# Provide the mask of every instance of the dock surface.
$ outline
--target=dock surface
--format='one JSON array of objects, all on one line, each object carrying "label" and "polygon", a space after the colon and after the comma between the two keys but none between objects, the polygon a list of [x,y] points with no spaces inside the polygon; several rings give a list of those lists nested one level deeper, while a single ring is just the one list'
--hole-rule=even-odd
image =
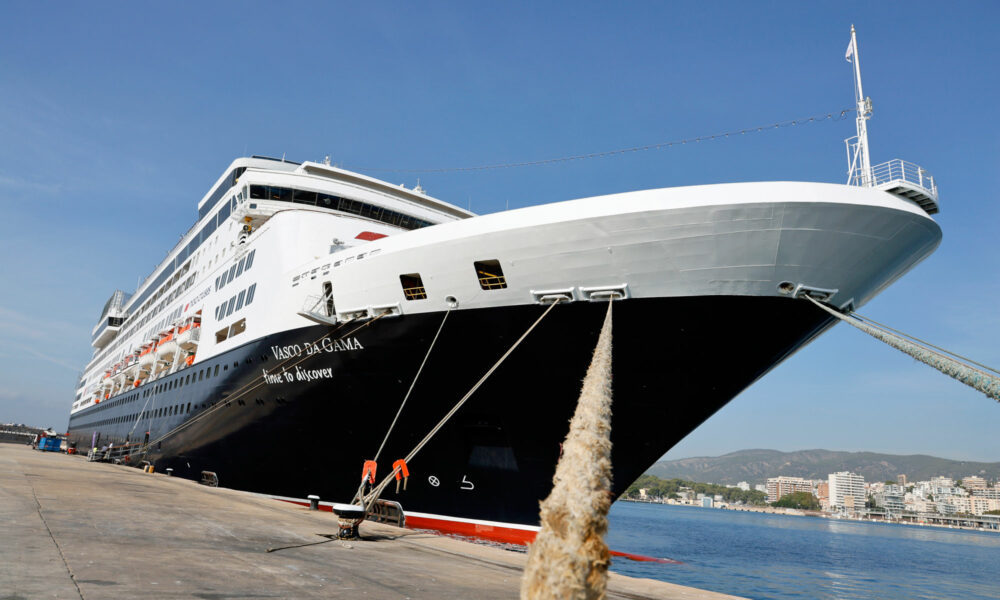
[{"label": "dock surface", "polygon": [[[0,444],[0,600],[47,598],[105,599],[110,598],[195,598],[214,600],[234,598],[448,598],[517,599],[525,554],[437,535],[374,523],[362,523],[360,541],[343,542],[321,536],[335,536],[338,528],[335,516],[245,492],[201,486],[194,482],[117,465],[87,462],[81,457],[33,450],[26,445]],[[611,573],[608,598],[673,598],[689,600],[721,600],[735,597],[652,580],[631,578]]]}]

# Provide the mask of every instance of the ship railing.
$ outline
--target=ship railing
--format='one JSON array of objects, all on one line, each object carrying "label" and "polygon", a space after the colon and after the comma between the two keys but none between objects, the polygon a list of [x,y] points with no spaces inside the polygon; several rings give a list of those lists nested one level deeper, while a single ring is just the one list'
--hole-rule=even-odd
[{"label": "ship railing", "polygon": [[507,287],[505,276],[492,276],[480,277],[479,281],[481,288],[485,290],[502,289]]},{"label": "ship railing", "polygon": [[330,307],[332,303],[331,298],[325,295],[311,295],[306,297],[302,308],[302,312],[321,315],[325,317],[334,317],[335,315],[330,313]]},{"label": "ship railing", "polygon": [[411,300],[426,299],[427,295],[424,287],[420,286],[420,287],[403,288],[404,295],[407,300]]},{"label": "ship railing", "polygon": [[938,189],[934,176],[921,166],[897,158],[871,167],[868,172],[860,168],[851,168],[848,184],[861,187],[874,187],[914,201],[931,214],[938,213]]}]

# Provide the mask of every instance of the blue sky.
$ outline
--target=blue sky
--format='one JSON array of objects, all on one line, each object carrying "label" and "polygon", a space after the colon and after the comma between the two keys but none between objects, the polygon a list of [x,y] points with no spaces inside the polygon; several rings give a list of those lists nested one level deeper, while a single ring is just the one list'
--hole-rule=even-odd
[{"label": "blue sky", "polygon": [[[863,309],[862,313],[993,365],[1000,365],[1000,253],[997,248],[1000,142],[996,106],[1000,89],[997,3],[596,3],[250,3],[59,3],[6,1],[0,5],[0,168],[0,282],[0,420],[64,428],[78,370],[88,361],[90,331],[105,300],[116,287],[131,291],[194,221],[197,202],[233,157],[257,153],[310,161],[324,158],[412,187],[418,176],[375,170],[450,167],[542,159],[686,138],[842,110],[853,105],[850,65],[843,60],[852,22],[858,28],[865,89],[876,107],[870,128],[873,163],[899,157],[921,164],[940,181],[944,242],[934,255]],[[667,456],[713,455],[748,447],[868,450],[1000,461],[1000,405],[841,324],[743,393]],[[841,181],[845,178],[844,138],[854,134],[851,118],[643,153],[541,167],[419,175],[428,193],[481,212],[635,189],[753,180]]]}]

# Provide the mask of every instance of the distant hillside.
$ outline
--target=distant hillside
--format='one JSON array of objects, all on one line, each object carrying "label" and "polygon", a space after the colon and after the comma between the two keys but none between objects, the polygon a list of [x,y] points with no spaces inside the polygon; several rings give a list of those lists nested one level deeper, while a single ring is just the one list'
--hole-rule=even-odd
[{"label": "distant hillside", "polygon": [[671,461],[660,461],[648,469],[647,473],[666,479],[674,478],[730,485],[743,481],[753,484],[765,482],[766,478],[782,475],[802,477],[808,479],[825,479],[830,472],[849,471],[863,475],[866,481],[878,481],[895,480],[898,474],[905,474],[909,481],[925,480],[935,476],[944,476],[958,479],[970,475],[978,475],[990,480],[1000,479],[1000,462],[987,463],[950,460],[926,455],[894,455],[865,452],[846,452],[817,449],[788,452],[760,449],[738,451],[718,457],[697,457]]}]

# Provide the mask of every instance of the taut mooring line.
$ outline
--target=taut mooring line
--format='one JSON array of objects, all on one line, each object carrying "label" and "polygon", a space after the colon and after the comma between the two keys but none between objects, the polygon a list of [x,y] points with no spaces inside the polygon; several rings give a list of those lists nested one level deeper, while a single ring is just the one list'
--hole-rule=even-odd
[{"label": "taut mooring line", "polygon": [[1000,378],[978,368],[973,367],[943,353],[947,351],[940,352],[891,332],[863,321],[851,314],[843,313],[805,294],[808,300],[828,313],[896,349],[956,380],[983,393],[994,400],[1000,401]]}]

